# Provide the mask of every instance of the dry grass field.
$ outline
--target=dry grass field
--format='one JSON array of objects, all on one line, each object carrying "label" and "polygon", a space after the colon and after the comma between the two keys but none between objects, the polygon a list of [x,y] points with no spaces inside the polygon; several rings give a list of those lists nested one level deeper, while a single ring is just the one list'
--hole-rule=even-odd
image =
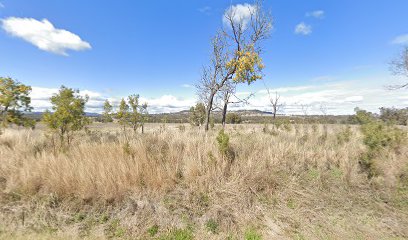
[{"label": "dry grass field", "polygon": [[94,123],[86,132],[78,133],[70,147],[62,150],[52,142],[46,131],[40,127],[35,130],[8,129],[0,137],[0,239],[102,239],[113,238],[136,239],[329,239],[408,239],[408,148],[405,143],[396,149],[384,151],[373,161],[378,174],[371,178],[360,168],[359,159],[366,149],[358,126],[352,126],[348,137],[342,137],[347,130],[346,125],[292,125],[279,129],[262,125],[230,125],[225,129],[230,139],[227,154],[222,154],[219,150],[216,139],[220,126],[206,133],[201,129],[189,125],[167,124],[148,124],[144,134],[127,131],[125,135],[116,124],[103,125]]}]

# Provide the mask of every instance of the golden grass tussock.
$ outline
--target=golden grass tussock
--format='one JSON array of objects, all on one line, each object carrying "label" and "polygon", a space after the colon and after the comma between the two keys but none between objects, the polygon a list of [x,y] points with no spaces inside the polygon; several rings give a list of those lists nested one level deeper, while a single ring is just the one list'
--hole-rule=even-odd
[{"label": "golden grass tussock", "polygon": [[[205,134],[201,129],[187,126],[182,130],[175,125],[160,126],[149,123],[146,134],[123,134],[119,127],[105,128],[101,125],[94,124],[87,132],[77,134],[69,148],[59,149],[45,130],[24,130],[8,129],[0,137],[0,199],[4,206],[1,210],[0,236],[17,238],[24,232],[29,235],[46,232],[45,239],[48,235],[64,238],[84,237],[153,239],[173,235],[174,239],[224,239],[228,237],[241,239],[252,234],[266,239],[303,238],[360,238],[408,237],[408,208],[406,192],[408,161],[408,148],[402,145],[397,152],[389,150],[375,160],[376,176],[370,179],[360,170],[359,159],[365,148],[358,126],[352,126],[349,133],[344,125],[293,125],[286,129],[259,125],[240,125],[228,126],[226,132],[230,137],[229,148],[230,154],[223,154],[219,151],[216,139],[218,131],[213,130]],[[23,209],[26,213],[24,227],[20,220]],[[176,234],[186,234],[187,238],[175,238]]]}]

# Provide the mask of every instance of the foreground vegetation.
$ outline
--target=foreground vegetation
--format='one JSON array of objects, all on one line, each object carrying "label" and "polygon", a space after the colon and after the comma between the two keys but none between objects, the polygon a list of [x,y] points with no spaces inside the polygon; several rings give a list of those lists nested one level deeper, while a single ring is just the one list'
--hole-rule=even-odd
[{"label": "foreground vegetation", "polygon": [[[227,126],[225,132],[219,132],[221,126],[217,125],[204,136],[201,129],[188,125],[148,124],[145,134],[129,132],[124,133],[116,123],[105,124],[95,123],[85,131],[76,133],[69,148],[60,149],[57,142],[50,141],[50,133],[39,127],[35,130],[7,129],[0,137],[0,238],[9,239],[45,238],[56,239],[89,238],[175,239],[395,239],[408,237],[408,149],[405,142],[406,131],[386,125],[378,127],[376,122],[369,121],[362,126],[281,124],[277,125],[241,125]],[[397,139],[388,134],[391,128],[402,136]],[[357,116],[364,120],[364,112]]]}]

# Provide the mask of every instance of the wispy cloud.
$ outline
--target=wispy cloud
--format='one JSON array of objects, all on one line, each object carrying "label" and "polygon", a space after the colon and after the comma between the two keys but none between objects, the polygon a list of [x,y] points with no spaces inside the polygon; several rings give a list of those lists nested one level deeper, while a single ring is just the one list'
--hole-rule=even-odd
[{"label": "wispy cloud", "polygon": [[398,36],[392,40],[392,44],[408,44],[408,34],[404,34],[406,35],[402,35]]},{"label": "wispy cloud", "polygon": [[193,85],[187,84],[182,84],[181,87],[186,88],[193,88]]},{"label": "wispy cloud", "polygon": [[[297,92],[301,91],[310,90],[314,88],[316,86],[294,86],[292,87],[287,87],[273,88],[269,90],[271,93],[276,92],[282,93],[293,92]],[[256,93],[265,94],[269,92],[265,89],[261,90],[260,90]]]},{"label": "wispy cloud", "polygon": [[209,15],[211,13],[212,9],[210,6],[205,6],[203,7],[198,9],[199,12]]},{"label": "wispy cloud", "polygon": [[323,19],[325,15],[325,12],[322,10],[315,10],[317,11],[307,12],[306,15],[308,17],[313,17],[319,19]]},{"label": "wispy cloud", "polygon": [[312,32],[312,26],[310,25],[305,24],[307,23],[302,22],[297,25],[296,24],[295,30],[295,34],[308,35],[310,35]]},{"label": "wispy cloud", "polygon": [[9,17],[1,20],[3,29],[13,36],[18,37],[34,45],[40,49],[49,52],[61,55],[67,56],[67,50],[72,50],[77,51],[91,49],[91,45],[87,42],[82,40],[79,36],[66,30],[55,28],[53,24],[46,19],[39,21],[32,18],[25,18]]},{"label": "wispy cloud", "polygon": [[324,76],[319,76],[312,79],[311,81],[314,82],[327,82],[334,81],[336,78],[334,76],[326,75],[322,75]]}]

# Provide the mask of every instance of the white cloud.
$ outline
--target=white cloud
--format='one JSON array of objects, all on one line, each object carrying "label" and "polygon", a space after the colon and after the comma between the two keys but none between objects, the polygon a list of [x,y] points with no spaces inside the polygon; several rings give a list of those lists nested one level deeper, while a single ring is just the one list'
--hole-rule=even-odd
[{"label": "white cloud", "polygon": [[312,17],[320,19],[324,18],[325,12],[322,10],[318,10],[314,11],[306,13],[307,18],[308,17]]},{"label": "white cloud", "polygon": [[87,42],[82,40],[79,36],[64,29],[58,29],[53,26],[53,24],[46,19],[39,21],[32,18],[25,18],[9,17],[1,20],[3,29],[13,36],[21,38],[30,43],[45,51],[57,54],[67,56],[67,50],[73,50],[77,51],[91,49],[91,45]]},{"label": "white cloud", "polygon": [[[303,86],[283,87],[270,90],[277,91],[281,96],[281,102],[286,104],[282,113],[287,114],[302,114],[301,104],[309,106],[309,114],[322,114],[320,107],[322,105],[326,106],[329,114],[339,115],[346,114],[353,114],[355,106],[374,112],[378,112],[378,107],[390,107],[394,106],[398,108],[408,107],[408,103],[406,95],[406,91],[390,91],[385,88],[383,79],[373,80],[375,79],[360,79],[355,81],[333,82],[329,83]],[[255,96],[249,100],[250,104],[245,106],[241,105],[235,105],[230,107],[231,110],[246,109],[254,109],[266,111],[272,111],[266,90],[261,90],[256,92]],[[369,81],[370,85],[366,86]]]},{"label": "white cloud", "polygon": [[364,97],[362,96],[349,96],[351,97],[346,97],[345,100],[345,102],[359,102],[363,101]]},{"label": "white cloud", "polygon": [[320,76],[316,77],[310,81],[317,82],[327,82],[332,81],[336,79],[334,76],[326,75],[322,75],[324,76]]},{"label": "white cloud", "polygon": [[[32,87],[32,91],[30,95],[32,103],[33,108],[34,106],[34,111],[43,111],[52,107],[51,102],[50,104],[50,99],[53,95],[58,93],[59,89],[60,88],[50,88],[36,87]],[[105,97],[101,94],[97,92],[86,90],[82,90],[84,91],[80,91],[80,95],[83,96],[87,95],[89,98],[87,105],[88,110],[92,111],[93,109],[97,109],[102,107],[104,102],[107,97]]]},{"label": "white cloud", "polygon": [[303,22],[302,22],[297,25],[296,25],[295,29],[295,33],[297,34],[308,35],[312,33],[312,29],[311,25],[308,25]]},{"label": "white cloud", "polygon": [[255,5],[251,5],[251,4],[246,3],[244,4],[240,4],[234,5],[226,9],[224,14],[223,17],[223,23],[228,26],[230,25],[227,16],[232,16],[232,19],[234,23],[242,23],[244,29],[245,29],[251,18],[251,13],[256,13],[257,10]]},{"label": "white cloud", "polygon": [[[148,109],[150,113],[176,112],[189,109],[191,106],[195,105],[196,99],[188,99],[180,98],[170,95],[164,95],[157,98],[147,98],[141,97],[139,102],[143,103],[148,102]],[[101,93],[89,90],[80,90],[80,95],[83,96],[87,95],[89,99],[86,105],[86,111],[90,112],[101,113],[103,105],[106,99],[110,101],[114,107],[118,106],[122,97],[118,96],[118,97],[107,96]],[[47,109],[51,109],[52,106],[50,102],[50,98],[60,90],[56,88],[32,87],[32,91],[30,95],[34,111],[44,111]],[[122,98],[127,99],[127,95]]]},{"label": "white cloud", "polygon": [[394,44],[408,44],[408,34],[404,34],[406,35],[401,35],[396,37],[392,42]]},{"label": "white cloud", "polygon": [[[358,79],[351,81],[343,81],[316,83],[308,85],[282,87],[271,89],[272,93],[276,91],[281,95],[281,102],[286,104],[282,113],[287,114],[303,114],[301,104],[309,106],[308,114],[322,114],[320,107],[322,105],[326,106],[328,114],[340,115],[343,114],[353,114],[355,106],[374,112],[378,112],[379,107],[393,107],[401,108],[408,107],[408,98],[405,90],[391,91],[385,88],[386,81],[392,81],[394,78],[387,79],[382,76],[377,78],[370,77]],[[145,98],[142,93],[140,100],[142,103],[147,102],[149,113],[161,113],[178,112],[183,110],[187,110],[197,102],[196,97],[186,98],[169,94],[153,98]],[[249,105],[237,104],[230,104],[229,110],[254,109],[266,111],[271,111],[270,100],[269,102],[267,91],[261,88],[257,90],[251,86],[244,88],[235,95],[244,98],[253,92],[256,95],[249,99]],[[89,95],[89,100],[86,106],[86,111],[91,112],[101,113],[104,101],[107,99],[116,107],[118,106],[122,96],[109,96],[109,93],[102,93],[90,90],[81,90],[81,95]],[[49,99],[53,94],[57,93],[59,89],[55,88],[48,88],[34,87],[31,94],[34,111],[42,111],[51,107]]]},{"label": "white cloud", "polygon": [[158,98],[141,98],[142,102],[147,102],[149,107],[149,112],[153,113],[172,112],[176,112],[184,110],[187,110],[196,103],[196,99],[189,99],[179,98],[172,95],[164,95]]}]

